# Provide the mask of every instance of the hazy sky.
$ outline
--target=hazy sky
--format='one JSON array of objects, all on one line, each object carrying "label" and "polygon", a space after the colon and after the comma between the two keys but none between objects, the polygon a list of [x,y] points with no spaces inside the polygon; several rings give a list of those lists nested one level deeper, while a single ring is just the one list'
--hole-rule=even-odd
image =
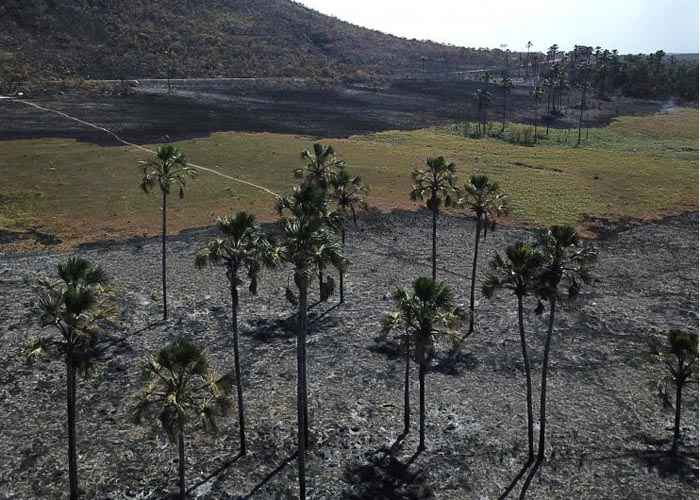
[{"label": "hazy sky", "polygon": [[511,50],[524,50],[528,40],[532,40],[535,50],[544,50],[555,42],[563,49],[570,49],[574,44],[599,45],[625,53],[651,52],[660,49],[670,52],[698,52],[698,0],[422,0],[298,0],[304,4],[319,11],[359,25],[410,38],[427,39],[461,46],[497,48],[506,43]]}]

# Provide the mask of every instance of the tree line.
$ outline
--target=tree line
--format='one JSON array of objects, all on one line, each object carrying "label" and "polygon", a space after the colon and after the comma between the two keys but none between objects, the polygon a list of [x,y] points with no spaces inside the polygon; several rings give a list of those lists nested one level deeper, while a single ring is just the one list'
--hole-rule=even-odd
[{"label": "tree line", "polygon": [[[475,296],[477,280],[484,298],[494,299],[505,291],[514,299],[524,366],[524,406],[527,416],[528,459],[501,498],[506,498],[524,476],[519,498],[525,498],[529,487],[545,457],[547,414],[547,379],[557,315],[562,304],[577,299],[583,286],[591,284],[591,270],[597,257],[594,251],[581,243],[573,226],[555,226],[537,231],[535,237],[497,250],[490,258],[484,279],[477,279],[479,241],[495,228],[497,219],[508,212],[508,199],[496,181],[475,173],[459,188],[456,165],[443,157],[429,158],[424,167],[413,170],[410,199],[424,201],[432,218],[431,277],[417,276],[410,287],[393,291],[394,310],[386,314],[381,326],[384,336],[396,332],[405,357],[403,438],[410,432],[411,414],[409,388],[411,361],[418,365],[419,395],[419,452],[426,449],[425,415],[428,376],[439,339],[450,339],[457,348],[477,330]],[[160,426],[178,450],[178,479],[180,499],[187,496],[185,461],[188,434],[200,429],[216,433],[219,421],[237,411],[239,454],[247,454],[245,397],[241,369],[246,357],[239,347],[240,288],[245,284],[251,297],[258,293],[260,275],[265,269],[288,268],[292,285],[286,287],[285,296],[295,311],[297,370],[297,461],[300,498],[306,498],[306,455],[309,445],[308,391],[306,360],[309,296],[317,279],[319,299],[326,302],[335,294],[336,282],[328,270],[333,268],[338,278],[340,303],[345,302],[344,277],[351,264],[344,251],[348,224],[356,223],[358,211],[366,207],[368,188],[335,153],[331,146],[317,144],[301,155],[305,167],[294,172],[300,183],[275,202],[280,219],[275,234],[262,231],[251,214],[240,212],[216,220],[216,235],[193,256],[193,268],[219,268],[230,292],[233,366],[227,373],[218,374],[209,366],[205,348],[181,336],[143,361],[143,387],[133,408],[134,423]],[[115,328],[116,300],[108,278],[101,268],[76,255],[57,265],[57,277],[38,282],[36,313],[43,327],[52,327],[52,333],[32,340],[27,350],[28,360],[61,359],[66,368],[68,445],[68,487],[71,500],[79,499],[76,404],[76,376],[89,374],[91,365],[101,359],[101,338]],[[438,219],[444,206],[464,209],[475,221],[473,263],[470,277],[469,310],[457,307],[453,289],[438,277]],[[153,158],[141,165],[141,187],[146,193],[156,190],[161,195],[162,225],[161,257],[163,321],[168,318],[167,285],[167,198],[174,189],[183,197],[188,180],[195,175],[182,152],[170,144],[159,148]],[[695,372],[697,357],[697,336],[675,330],[669,334],[668,369],[676,388],[676,416],[671,454],[677,455],[681,441],[680,426],[682,391]],[[531,354],[524,312],[532,304],[537,315],[547,314],[548,326],[542,354],[538,438],[535,444]]]}]

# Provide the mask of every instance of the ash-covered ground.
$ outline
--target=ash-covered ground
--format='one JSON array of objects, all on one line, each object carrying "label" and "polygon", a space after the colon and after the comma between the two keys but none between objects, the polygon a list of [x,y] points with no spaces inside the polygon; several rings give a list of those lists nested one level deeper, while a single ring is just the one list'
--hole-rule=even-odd
[{"label": "ash-covered ground", "polygon": [[[395,343],[378,339],[381,317],[393,307],[388,293],[429,272],[430,224],[426,213],[397,213],[367,216],[348,238],[348,253],[352,262],[345,305],[323,304],[312,308],[313,326],[308,339],[310,407],[313,446],[308,455],[309,498],[420,498],[473,499],[498,497],[519,470],[527,453],[523,374],[513,296],[502,295],[491,302],[479,299],[477,332],[464,343],[461,353],[450,362],[441,350],[427,379],[427,450],[410,461],[417,444],[417,424],[392,458],[381,451],[394,442],[402,429],[402,360]],[[600,252],[593,286],[586,288],[578,304],[559,315],[551,360],[547,460],[531,487],[530,499],[587,498],[696,498],[698,494],[698,386],[688,387],[683,412],[684,466],[671,468],[663,453],[670,445],[674,412],[662,404],[658,386],[667,373],[656,353],[665,342],[664,332],[673,327],[698,332],[698,215],[692,214],[621,227],[592,243]],[[119,298],[121,328],[105,346],[107,359],[78,388],[79,475],[85,498],[161,499],[176,487],[177,453],[160,432],[131,423],[134,397],[141,388],[140,365],[145,354],[182,335],[206,346],[213,365],[221,371],[230,370],[232,361],[228,295],[224,275],[217,270],[195,271],[192,258],[207,234],[195,233],[170,240],[171,321],[148,327],[159,318],[159,248],[157,240],[84,248],[81,255],[107,268]],[[249,455],[227,465],[238,453],[236,416],[222,422],[220,435],[190,434],[187,449],[187,476],[197,498],[293,498],[297,490],[295,451],[295,338],[291,329],[293,312],[283,297],[291,272],[288,268],[265,273],[258,298],[244,294],[241,314],[243,375],[248,411]],[[66,488],[65,368],[59,363],[29,366],[21,355],[28,338],[41,332],[26,316],[33,301],[32,286],[38,276],[50,274],[65,254],[0,255],[0,338],[4,346],[0,366],[0,498],[63,498]],[[467,295],[473,235],[473,223],[455,216],[440,220],[440,278],[447,281],[463,304]],[[481,271],[495,250],[532,234],[519,228],[500,228],[484,240]],[[526,320],[537,381],[546,324],[530,312]],[[413,405],[417,411],[417,373],[414,366]]]}]

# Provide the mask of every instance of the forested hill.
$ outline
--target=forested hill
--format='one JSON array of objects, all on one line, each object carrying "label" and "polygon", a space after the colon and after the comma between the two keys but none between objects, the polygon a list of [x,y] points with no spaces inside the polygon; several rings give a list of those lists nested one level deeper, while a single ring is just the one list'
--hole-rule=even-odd
[{"label": "forested hill", "polygon": [[392,76],[418,74],[422,72],[445,73],[494,64],[501,60],[501,52],[453,47],[430,42],[404,39],[359,27],[319,13],[288,0],[3,0],[0,4],[0,61],[27,69],[34,77],[131,78],[154,77],[262,77],[271,76],[346,77],[365,74]]}]

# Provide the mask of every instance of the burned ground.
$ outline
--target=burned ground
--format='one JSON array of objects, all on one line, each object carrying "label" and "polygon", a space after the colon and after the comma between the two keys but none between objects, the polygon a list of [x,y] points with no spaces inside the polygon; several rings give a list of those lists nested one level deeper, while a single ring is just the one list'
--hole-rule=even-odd
[{"label": "burned ground", "polygon": [[[415,457],[417,421],[407,439],[390,450],[402,428],[402,360],[393,341],[379,338],[380,319],[392,306],[388,293],[429,271],[429,219],[425,212],[370,215],[350,235],[348,253],[352,261],[345,306],[314,305],[308,349],[312,444],[308,476],[309,498],[496,498],[520,468],[526,453],[523,376],[513,298],[505,294],[490,302],[479,300],[477,331],[451,360],[441,349],[427,380],[427,451]],[[698,399],[695,386],[687,390],[683,416],[684,460],[670,465],[662,451],[669,448],[673,415],[658,397],[665,371],[658,356],[667,330],[676,327],[696,332],[698,289],[698,216],[693,214],[611,229],[604,240],[590,243],[600,252],[593,286],[557,320],[550,379],[550,418],[547,460],[531,489],[531,498],[697,498]],[[134,396],[140,388],[140,363],[144,355],[183,335],[206,346],[213,364],[223,372],[232,366],[228,297],[223,274],[217,270],[197,272],[191,262],[206,233],[193,233],[170,240],[171,321],[153,325],[159,316],[159,250],[156,239],[95,246],[78,251],[81,255],[103,265],[111,275],[119,301],[121,327],[106,345],[107,358],[88,379],[79,383],[78,437],[80,479],[86,498],[161,498],[176,485],[177,453],[161,434],[131,423]],[[188,444],[188,478],[198,498],[289,498],[296,493],[295,440],[295,339],[291,328],[293,313],[283,296],[290,269],[265,273],[258,298],[244,295],[241,315],[243,374],[249,414],[249,455],[237,459],[237,425],[234,416],[224,422],[217,438],[193,433]],[[25,316],[33,301],[31,286],[38,276],[51,273],[63,254],[41,253],[0,257],[0,337],[4,346],[0,368],[0,419],[3,423],[0,471],[0,498],[58,498],[66,489],[65,381],[61,364],[27,366],[21,355],[28,338],[41,332]],[[439,277],[454,287],[459,302],[465,301],[473,225],[462,218],[446,217],[440,221]],[[495,250],[532,234],[521,228],[501,228],[484,240],[481,269]],[[540,363],[545,322],[528,312],[527,325],[535,367]],[[412,401],[417,406],[417,380]]]}]

